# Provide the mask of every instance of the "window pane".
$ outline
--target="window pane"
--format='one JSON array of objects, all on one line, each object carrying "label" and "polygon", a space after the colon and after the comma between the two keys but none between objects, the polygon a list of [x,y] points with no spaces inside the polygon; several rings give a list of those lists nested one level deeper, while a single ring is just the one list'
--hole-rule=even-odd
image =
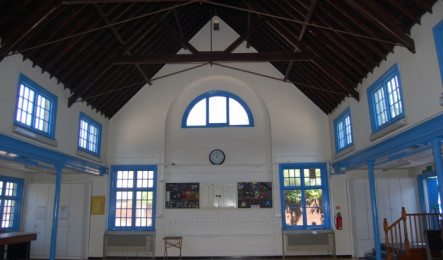
[{"label": "window pane", "polygon": [[304,176],[305,186],[321,186],[321,170],[318,168],[310,168],[308,169],[304,169]]},{"label": "window pane", "polygon": [[117,174],[117,188],[131,188],[133,187],[134,177],[134,172],[132,171],[118,171]]},{"label": "window pane", "polygon": [[33,109],[34,105],[33,106],[34,100],[34,94],[35,92],[22,84],[20,86],[18,101],[16,121],[31,126]]},{"label": "window pane", "polygon": [[374,94],[374,101],[376,110],[376,114],[377,126],[380,126],[384,124],[388,121],[388,117],[387,113],[385,96],[384,91],[384,90],[381,86]]},{"label": "window pane", "polygon": [[229,98],[229,124],[232,125],[249,125],[249,119],[247,114],[244,108],[240,103],[235,100],[231,98]]},{"label": "window pane", "polygon": [[87,143],[87,138],[88,122],[81,120],[80,122],[79,139],[79,146],[82,148],[86,149]]},{"label": "window pane", "polygon": [[89,135],[88,142],[89,140],[88,146],[88,150],[95,153],[97,152],[98,142],[98,132],[97,127],[93,126],[95,125],[90,125],[89,130]]},{"label": "window pane", "polygon": [[300,186],[301,184],[301,178],[300,169],[284,169],[284,186]]},{"label": "window pane", "polygon": [[45,132],[45,133],[49,132],[49,122],[50,106],[50,102],[44,96],[38,95],[37,96],[37,103],[35,117],[34,128],[41,131]]},{"label": "window pane", "polygon": [[320,189],[313,189],[311,190],[306,190],[305,193],[306,207],[306,211],[307,225],[313,226],[320,225],[324,225],[324,218],[323,201],[322,190]]},{"label": "window pane", "polygon": [[400,95],[400,91],[397,76],[395,76],[389,80],[387,84],[388,95],[389,99],[389,104],[390,108],[391,118],[394,118],[401,114],[403,109],[402,107],[402,103]]},{"label": "window pane", "polygon": [[285,218],[285,221],[286,225],[291,226],[302,226],[303,224],[303,217],[302,198],[302,194],[300,190],[285,190],[284,193]]},{"label": "window pane", "polygon": [[151,193],[154,193],[152,192],[141,191],[136,193],[136,198],[135,222],[135,226],[140,227],[152,226],[152,211],[153,203],[152,199],[153,197]]},{"label": "window pane", "polygon": [[3,216],[1,226],[1,228],[9,228],[13,227],[14,213],[15,213],[16,201],[12,200],[3,200]]},{"label": "window pane", "polygon": [[341,149],[345,147],[345,141],[344,130],[343,123],[341,120],[337,125],[338,144],[338,147]]},{"label": "window pane", "polygon": [[153,171],[137,171],[137,188],[152,188],[153,186]]},{"label": "window pane", "polygon": [[346,142],[346,146],[348,146],[352,144],[352,135],[351,120],[349,115],[345,117],[345,124]]},{"label": "window pane", "polygon": [[225,97],[219,96],[209,97],[209,123],[227,123],[227,106],[226,102],[227,98]]},{"label": "window pane", "polygon": [[[0,223],[0,227],[4,231],[18,231],[20,223],[19,222],[20,211],[20,207],[22,196],[23,182],[19,181],[13,181],[8,178],[8,180],[4,180],[0,180],[0,206],[2,215],[0,215],[1,222]],[[0,177],[2,179],[4,178],[1,175]]]},{"label": "window pane", "polygon": [[12,182],[6,182],[5,196],[16,196],[17,192],[17,184]]},{"label": "window pane", "polygon": [[115,207],[116,211],[115,216],[115,226],[118,227],[128,227],[132,226],[132,208],[133,192],[117,192],[116,195],[116,203]]},{"label": "window pane", "polygon": [[202,99],[202,100],[195,104],[194,106],[189,113],[186,124],[188,126],[205,126],[206,124],[206,99]]}]

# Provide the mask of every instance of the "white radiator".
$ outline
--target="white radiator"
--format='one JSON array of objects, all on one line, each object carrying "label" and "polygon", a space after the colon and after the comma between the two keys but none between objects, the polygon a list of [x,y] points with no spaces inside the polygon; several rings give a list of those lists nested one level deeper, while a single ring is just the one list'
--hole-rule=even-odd
[{"label": "white radiator", "polygon": [[112,231],[107,231],[104,236],[104,240],[103,257],[105,258],[109,256],[130,256],[134,257],[143,256],[150,256],[155,257],[154,251],[155,247],[154,243],[155,239],[155,233],[153,232],[132,231],[128,232]]},{"label": "white radiator", "polygon": [[305,230],[301,231],[283,231],[283,255],[335,255],[335,247],[334,234],[332,230],[318,230],[314,231]]}]

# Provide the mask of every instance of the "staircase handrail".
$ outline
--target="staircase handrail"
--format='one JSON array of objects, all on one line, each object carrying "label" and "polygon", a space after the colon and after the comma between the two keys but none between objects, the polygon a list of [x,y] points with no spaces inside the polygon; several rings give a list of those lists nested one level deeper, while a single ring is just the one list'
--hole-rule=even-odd
[{"label": "staircase handrail", "polygon": [[[411,252],[411,244],[413,248],[422,245],[425,241],[423,235],[424,229],[440,229],[442,213],[406,213],[405,207],[402,207],[401,217],[389,225],[386,218],[384,218],[383,226],[385,232],[386,254],[386,259],[391,260],[392,254],[410,256]],[[410,234],[412,243],[410,242],[409,235]],[[409,223],[409,230],[408,227],[408,221]]]}]

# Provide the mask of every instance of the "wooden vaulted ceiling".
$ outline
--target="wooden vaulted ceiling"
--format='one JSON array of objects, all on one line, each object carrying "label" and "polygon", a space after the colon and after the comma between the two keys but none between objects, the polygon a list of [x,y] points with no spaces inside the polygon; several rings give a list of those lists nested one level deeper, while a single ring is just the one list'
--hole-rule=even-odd
[{"label": "wooden vaulted ceiling", "polygon": [[[19,53],[63,84],[71,93],[68,102],[69,107],[76,102],[85,102],[108,118],[114,116],[145,84],[155,84],[157,72],[167,63],[218,64],[222,66],[230,66],[225,62],[270,62],[282,75],[278,80],[290,82],[328,115],[347,96],[360,100],[357,85],[398,45],[415,52],[414,42],[410,35],[411,26],[420,22],[421,15],[431,11],[436,0],[234,0],[24,0],[1,0],[0,5],[0,60]],[[188,41],[216,15],[228,24],[239,36],[225,51],[210,52],[198,50]],[[243,42],[256,49],[258,53],[239,53],[234,50]],[[182,48],[187,49],[190,54],[176,54]]]}]

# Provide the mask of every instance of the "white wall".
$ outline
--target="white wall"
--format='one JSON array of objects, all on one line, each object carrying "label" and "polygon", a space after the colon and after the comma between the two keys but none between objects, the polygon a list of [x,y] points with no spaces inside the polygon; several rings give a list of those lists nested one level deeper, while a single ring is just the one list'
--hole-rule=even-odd
[{"label": "white wall", "polygon": [[[0,89],[2,94],[0,96],[0,109],[2,117],[0,121],[0,133],[53,150],[73,156],[76,156],[78,135],[79,112],[83,112],[100,123],[102,124],[102,158],[93,162],[102,162],[106,163],[108,120],[81,102],[75,103],[70,109],[68,106],[69,91],[64,89],[63,85],[57,83],[57,79],[53,78],[47,73],[42,73],[39,67],[33,67],[33,64],[28,60],[23,61],[22,55],[18,54],[4,58],[0,63]],[[18,80],[20,72],[44,88],[58,97],[56,124],[55,131],[55,138],[57,142],[57,146],[53,147],[15,133],[12,131],[14,120],[17,97]]]},{"label": "white wall", "polygon": [[[146,86],[124,107],[110,120],[108,159],[110,164],[159,164],[156,230],[157,240],[157,255],[162,256],[163,244],[161,238],[165,235],[184,235],[184,245],[183,252],[185,256],[232,256],[281,255],[281,216],[278,171],[278,162],[326,162],[330,159],[328,119],[326,115],[291,84],[215,65],[207,65],[154,81],[151,86]],[[198,182],[202,184],[235,184],[240,181],[262,181],[273,182],[273,209],[164,209],[165,182]],[[251,128],[232,128],[186,129],[181,128],[182,116],[188,104],[196,97],[210,90],[223,90],[231,92],[243,99],[248,105],[253,115],[255,126]],[[239,36],[221,21],[219,32],[213,32],[212,50],[222,50]],[[227,65],[282,79],[283,76],[270,65],[261,63],[241,64],[236,63]],[[191,42],[198,50],[210,50],[210,26],[206,25]],[[220,166],[212,166],[208,160],[209,151],[220,147],[226,154],[226,162]],[[167,65],[157,75],[165,75],[193,66],[189,65]],[[242,45],[236,52],[256,52]]]},{"label": "white wall", "polygon": [[[0,103],[1,118],[0,123],[0,133],[18,139],[49,149],[96,163],[106,165],[106,161],[108,133],[108,120],[92,109],[85,104],[80,102],[76,103],[69,109],[67,105],[69,93],[61,84],[58,84],[56,78],[50,78],[49,73],[42,73],[39,67],[33,67],[29,60],[23,61],[22,55],[13,55],[6,58],[0,62]],[[34,81],[47,90],[58,96],[58,100],[55,138],[57,142],[57,146],[53,147],[29,138],[24,137],[13,132],[13,126],[17,96],[18,81],[19,73],[22,73]],[[79,116],[80,112],[83,112],[97,121],[102,124],[101,158],[91,160],[90,158],[80,157],[76,154],[77,148]],[[0,159],[0,175],[12,176],[25,179],[25,184],[29,182],[39,182],[46,181],[55,182],[55,178],[54,174],[36,171],[32,171],[21,166],[15,165]],[[94,177],[77,172],[73,173],[65,173],[62,176],[62,182],[88,183],[92,183],[93,187],[92,195],[102,196],[107,195],[107,177]],[[90,256],[102,256],[102,245],[103,235],[105,228],[105,215],[95,215],[91,217],[90,242]]]},{"label": "white wall", "polygon": [[[355,151],[358,151],[374,144],[382,141],[396,134],[435,116],[442,113],[443,109],[439,104],[439,98],[442,94],[442,80],[440,74],[434,38],[432,29],[436,25],[443,19],[443,2],[437,1],[431,13],[427,13],[421,18],[421,23],[414,26],[411,31],[411,36],[414,40],[415,44],[416,54],[412,53],[404,47],[396,46],[393,52],[388,55],[386,59],[367,76],[358,87],[358,91],[360,95],[360,103],[352,98],[348,98],[336,109],[329,115],[331,142],[331,153],[335,154],[335,144],[333,124],[333,120],[348,107],[350,107],[354,139]],[[396,63],[398,64],[401,78],[403,94],[403,99],[407,125],[381,138],[372,142],[369,139],[371,132],[371,127],[367,95],[366,90],[381,76],[391,67]]]},{"label": "white wall", "polygon": [[[443,109],[439,104],[439,98],[443,91],[432,28],[443,19],[443,2],[439,1],[434,6],[432,13],[425,14],[421,20],[421,25],[417,24],[411,29],[411,36],[415,41],[416,54],[412,53],[404,47],[396,46],[393,52],[388,55],[386,59],[367,76],[358,87],[360,98],[359,102],[352,98],[345,99],[329,116],[330,135],[332,160],[339,160],[363,150],[442,113]],[[383,74],[396,63],[399,65],[407,125],[380,138],[371,142],[369,138],[371,134],[371,125],[366,90]],[[335,150],[335,144],[333,120],[348,107],[350,107],[355,150],[338,158],[334,158]],[[415,181],[415,175],[407,170],[376,171],[375,175],[376,179],[383,178],[411,178]],[[368,170],[354,170],[346,173],[345,177],[348,181],[354,178],[368,178]],[[332,187],[334,204],[338,198],[348,195],[343,194],[345,186],[341,192]],[[355,213],[349,208],[350,228],[355,221]],[[351,241],[352,253],[356,247],[355,242]],[[332,212],[337,212],[332,203]]]}]

